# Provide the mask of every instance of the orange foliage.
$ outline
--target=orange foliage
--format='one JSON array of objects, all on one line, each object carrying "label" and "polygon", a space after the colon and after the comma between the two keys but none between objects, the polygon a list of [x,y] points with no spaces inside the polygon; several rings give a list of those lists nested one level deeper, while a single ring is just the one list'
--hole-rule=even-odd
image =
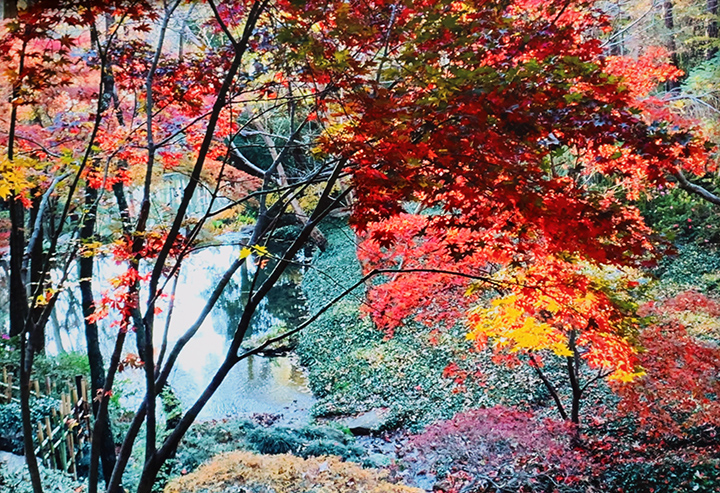
[{"label": "orange foliage", "polygon": [[169,483],[164,493],[198,493],[206,491],[224,491],[235,487],[248,492],[275,491],[286,493],[305,493],[311,491],[321,491],[325,493],[422,493],[421,489],[389,483],[383,480],[383,474],[371,469],[364,469],[357,464],[344,462],[336,457],[318,457],[306,459],[286,454],[269,456],[252,454],[247,452],[233,452],[218,456],[194,472]]}]

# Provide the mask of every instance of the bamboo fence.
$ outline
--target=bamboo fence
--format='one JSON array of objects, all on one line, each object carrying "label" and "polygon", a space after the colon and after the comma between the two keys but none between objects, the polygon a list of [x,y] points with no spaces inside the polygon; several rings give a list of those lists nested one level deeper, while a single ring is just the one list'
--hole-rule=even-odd
[{"label": "bamboo fence", "polygon": [[[43,385],[37,380],[31,380],[30,385],[31,400],[45,396],[59,399],[59,409],[51,408],[50,413],[36,423],[35,454],[46,467],[64,471],[78,478],[78,464],[83,460],[86,446],[91,436],[91,407],[88,398],[87,382],[83,376],[76,376],[74,383],[69,380],[59,385],[47,376]],[[19,403],[20,387],[16,385],[13,373],[4,366],[0,383],[0,404]]]}]

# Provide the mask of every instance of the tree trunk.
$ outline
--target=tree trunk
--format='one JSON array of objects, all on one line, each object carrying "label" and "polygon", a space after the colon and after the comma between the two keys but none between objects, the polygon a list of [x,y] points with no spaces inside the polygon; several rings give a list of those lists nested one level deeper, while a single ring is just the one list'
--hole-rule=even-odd
[{"label": "tree trunk", "polygon": [[23,279],[23,261],[25,241],[25,213],[23,205],[20,201],[14,198],[8,200],[11,222],[10,249],[10,273],[9,296],[10,328],[10,336],[19,336],[23,331],[28,308],[27,303],[27,294]]},{"label": "tree trunk", "polygon": [[[98,401],[93,398],[98,390],[102,391],[105,383],[105,377],[103,357],[100,349],[98,327],[96,323],[87,318],[95,313],[95,308],[92,287],[94,263],[94,255],[81,255],[78,260],[81,298],[87,350],[91,376],[91,395],[93,412],[96,422],[100,419],[99,415],[100,407]],[[100,441],[97,445],[100,450],[100,456],[103,474],[106,484],[109,484],[111,475],[116,461],[115,448],[111,424],[107,416],[106,408],[102,420],[108,424],[104,429]],[[80,229],[80,241],[85,243],[93,240],[96,221],[97,207],[97,190],[87,186],[85,190],[85,204],[87,211]],[[121,487],[116,491],[122,491]]]},{"label": "tree trunk", "polygon": [[20,391],[21,413],[23,435],[24,451],[34,493],[43,493],[43,489],[38,466],[34,450],[34,443],[33,439],[34,435],[33,426],[31,421],[30,398],[30,376],[33,364],[34,354],[32,343],[32,338],[26,338],[24,332],[21,338],[20,384]]},{"label": "tree trunk", "polygon": [[719,48],[718,43],[720,39],[718,23],[718,0],[707,0],[707,8],[709,19],[707,29],[707,35],[709,39],[709,45],[706,52],[706,59],[709,60],[713,58],[717,53]]},{"label": "tree trunk", "polygon": [[13,18],[17,17],[17,7],[16,0],[2,0],[2,17],[5,19]]},{"label": "tree trunk", "polygon": [[582,389],[579,380],[579,359],[576,344],[576,339],[577,335],[575,331],[571,331],[568,343],[568,348],[572,351],[573,355],[566,358],[567,369],[572,392],[571,407],[571,413],[570,418],[573,423],[579,424],[579,418],[580,406],[582,395]]},{"label": "tree trunk", "polygon": [[[670,61],[673,66],[679,67],[679,61],[677,53],[677,49],[674,30],[674,19],[673,8],[674,8],[672,0],[665,0],[663,4],[663,16],[665,28],[667,29],[667,37],[666,46],[670,55]],[[668,80],[666,83],[666,90],[670,92],[679,88],[681,84],[676,80]]]},{"label": "tree trunk", "polygon": [[[32,246],[32,250],[28,252],[30,256],[30,261],[29,265],[30,271],[30,293],[35,294],[38,288],[43,282],[42,276],[44,259],[43,250],[44,230],[42,222],[42,217],[40,217],[38,234]],[[45,327],[35,325],[31,335],[33,339],[32,343],[34,354],[44,354],[45,350]],[[33,200],[33,204],[30,215],[30,225],[35,224],[41,212],[40,208],[41,196],[37,195]],[[44,307],[40,304],[33,303],[34,307],[32,317],[34,321],[38,320]]]}]

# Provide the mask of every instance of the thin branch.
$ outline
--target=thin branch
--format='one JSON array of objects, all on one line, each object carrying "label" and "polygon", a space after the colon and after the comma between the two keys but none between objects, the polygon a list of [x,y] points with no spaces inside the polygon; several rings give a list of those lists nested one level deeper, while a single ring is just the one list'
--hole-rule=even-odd
[{"label": "thin branch", "polygon": [[63,181],[71,175],[71,173],[67,173],[65,174],[54,178],[50,186],[44,193],[39,206],[31,237],[27,245],[24,256],[27,258],[32,251],[39,236],[42,224],[42,220],[49,205],[49,198],[59,183]]},{"label": "thin branch", "polygon": [[587,388],[594,383],[614,373],[614,370],[606,372],[599,370],[597,375],[586,382],[581,389],[581,393],[582,391],[584,393]]},{"label": "thin branch", "polygon": [[622,35],[631,29],[656,9],[660,4],[653,1],[650,8],[648,9],[640,16],[623,29],[611,35],[601,46],[601,48],[605,48],[610,44],[612,40]]},{"label": "thin branch", "polygon": [[538,363],[533,354],[529,353],[528,355],[531,362],[531,366],[535,371],[542,381],[551,395],[563,420],[568,420],[568,416],[566,411],[558,394],[556,389],[541,369]]}]

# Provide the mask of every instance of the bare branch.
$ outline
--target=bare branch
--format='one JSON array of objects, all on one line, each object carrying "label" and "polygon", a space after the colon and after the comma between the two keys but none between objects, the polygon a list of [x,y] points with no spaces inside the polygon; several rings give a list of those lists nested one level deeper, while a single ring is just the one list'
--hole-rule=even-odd
[{"label": "bare branch", "polygon": [[683,189],[689,192],[697,195],[707,201],[720,206],[720,197],[714,194],[703,187],[689,182],[682,171],[683,170],[678,169],[674,176],[677,178],[679,186]]}]

